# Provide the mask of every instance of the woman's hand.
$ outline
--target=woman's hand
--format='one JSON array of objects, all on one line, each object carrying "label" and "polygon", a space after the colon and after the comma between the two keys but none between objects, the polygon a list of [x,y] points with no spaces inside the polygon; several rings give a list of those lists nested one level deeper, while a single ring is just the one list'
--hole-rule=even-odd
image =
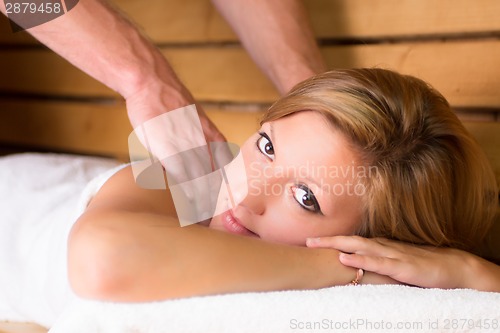
[{"label": "woman's hand", "polygon": [[[483,272],[488,274],[496,270],[497,274],[499,267],[469,253],[455,249],[413,245],[381,238],[370,239],[357,236],[336,236],[311,239],[307,242],[308,247],[326,247],[333,248],[342,252],[339,256],[340,262],[347,266],[359,268],[382,275],[385,275],[403,283],[428,288],[472,288],[482,290],[491,290],[475,283],[483,277]],[[485,263],[493,266],[485,267]],[[481,271],[481,275],[476,274]]]},{"label": "woman's hand", "polygon": [[383,272],[382,273],[366,268],[368,266],[350,264],[345,262],[343,259],[346,254],[342,248],[336,248],[340,243],[340,237],[344,236],[336,236],[334,237],[308,238],[306,243],[307,247],[312,248],[332,248],[341,251],[339,255],[339,261],[346,266],[349,266],[355,268],[362,268],[364,271],[364,275],[360,280],[360,284],[399,284],[402,282]]}]

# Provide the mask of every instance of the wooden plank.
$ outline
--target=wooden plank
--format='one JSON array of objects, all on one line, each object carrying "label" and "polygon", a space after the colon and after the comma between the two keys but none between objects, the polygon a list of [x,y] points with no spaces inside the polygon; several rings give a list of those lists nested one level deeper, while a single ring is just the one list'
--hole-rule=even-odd
[{"label": "wooden plank", "polygon": [[500,187],[500,122],[464,122],[465,126],[469,131],[476,139],[488,158],[493,168],[497,181],[498,186]]},{"label": "wooden plank", "polygon": [[464,0],[372,0],[368,1],[364,0],[310,0],[304,2],[309,12],[316,35],[321,38],[381,38],[385,37],[396,38],[402,36],[415,36],[477,33],[495,31],[500,31],[500,21],[497,16],[500,11],[500,2],[493,0],[480,0],[476,1]]},{"label": "wooden plank", "polygon": [[90,77],[50,50],[36,49],[38,50],[5,50],[0,52],[0,89],[5,91],[24,92],[39,94],[70,95],[73,96],[118,96],[104,85]]},{"label": "wooden plank", "polygon": [[416,76],[431,84],[446,97],[450,104],[456,107],[485,107],[498,108],[500,104],[500,52],[500,40],[490,40],[488,41],[463,41],[436,43],[430,42],[356,46],[336,47],[326,48],[323,53],[330,68],[359,67],[381,67]]},{"label": "wooden plank", "polygon": [[133,22],[137,23],[154,42],[162,44],[167,43],[196,43],[230,41],[237,41],[238,39],[229,26],[212,4],[210,0],[149,0],[146,6],[144,2],[133,0],[115,0],[114,2],[118,8],[126,14]]},{"label": "wooden plank", "polygon": [[500,110],[496,110],[492,109],[488,110],[482,109],[455,109],[454,111],[458,118],[463,122],[493,122],[497,121],[497,118],[500,114]]},{"label": "wooden plank", "polygon": [[[500,2],[496,0],[378,0],[304,0],[317,36],[324,39],[337,38],[341,39],[364,38],[379,38],[422,35],[436,35],[495,32],[500,32],[500,21],[497,16],[500,11]],[[235,34],[216,11],[209,0],[150,0],[146,2],[134,0],[114,0],[115,5],[140,26],[155,43],[196,43],[237,41]],[[27,34],[12,34],[8,25],[0,21],[0,43],[20,44],[33,43],[33,39],[26,36]]]},{"label": "wooden plank", "polygon": [[174,68],[181,79],[192,92],[196,99],[207,101],[257,102],[268,103],[275,101],[279,96],[277,92],[271,83],[256,66],[245,51],[239,47],[229,48],[219,48],[186,49],[164,49],[163,52]]},{"label": "wooden plank", "polygon": [[[128,120],[124,103],[120,103],[109,105],[43,101],[10,101],[0,100],[0,147],[9,145],[29,147],[39,149],[109,156],[113,156],[123,160],[128,159],[128,137],[132,130]],[[228,141],[241,145],[247,138],[257,130],[261,113],[257,112],[222,110],[216,107],[209,106],[205,108],[208,115],[225,135]]]},{"label": "wooden plank", "polygon": [[[104,105],[61,102],[10,101],[0,100],[0,143],[33,147],[80,153],[113,156],[125,159],[128,155],[127,139],[132,129],[128,121],[124,104]],[[255,112],[239,111],[236,107],[224,109],[208,105],[205,109],[209,116],[226,136],[229,141],[241,145],[252,134],[257,130],[259,120],[263,114],[263,110]],[[494,168],[497,179],[500,186],[500,122],[464,122],[466,127],[478,141],[485,152]]]},{"label": "wooden plank", "polygon": [[241,146],[244,142],[260,128],[259,124],[263,114],[263,111],[240,111],[236,108],[221,109],[216,107],[206,107],[205,109],[209,118],[213,121],[229,142],[235,143]]},{"label": "wooden plank", "polygon": [[[500,40],[488,40],[486,41],[458,41],[442,43],[425,42],[413,43],[324,47],[322,51],[330,68],[369,67],[375,66],[392,69],[423,78],[441,91],[453,106],[460,107],[489,108],[500,108],[500,102]],[[206,101],[222,101],[268,103],[273,102],[278,96],[271,84],[258,69],[245,52],[239,47],[224,48],[210,47],[196,48],[164,48],[163,52],[170,61],[180,77],[198,100]],[[0,52],[0,92],[17,92],[65,96],[105,96],[118,97],[115,93],[77,69],[55,54],[44,50],[12,50]]]},{"label": "wooden plank", "polygon": [[37,325],[29,323],[7,322],[0,322],[0,333],[47,333],[47,329]]},{"label": "wooden plank", "polygon": [[0,141],[5,145],[13,145],[47,149],[48,150],[80,153],[121,157],[128,156],[127,145],[127,139],[131,129],[126,113],[124,105],[98,105],[78,103],[2,101],[0,105],[0,118],[6,119],[0,122]]}]

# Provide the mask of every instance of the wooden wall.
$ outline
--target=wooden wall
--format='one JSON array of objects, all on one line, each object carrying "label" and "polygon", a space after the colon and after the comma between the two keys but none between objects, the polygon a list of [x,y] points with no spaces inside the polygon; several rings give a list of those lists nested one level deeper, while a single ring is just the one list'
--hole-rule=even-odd
[{"label": "wooden wall", "polygon": [[[384,67],[415,75],[431,83],[444,94],[487,152],[500,179],[500,22],[500,0],[305,0],[321,50],[330,68],[355,67]],[[127,137],[131,129],[127,119],[123,101],[117,94],[86,75],[35,41],[26,33],[11,33],[5,17],[0,19],[0,145],[4,149],[39,149],[116,156],[125,160],[127,153]],[[279,95],[243,50],[234,34],[208,0],[114,0],[115,4],[144,30],[170,61],[180,77],[231,141],[241,143],[256,128],[261,112]]]}]

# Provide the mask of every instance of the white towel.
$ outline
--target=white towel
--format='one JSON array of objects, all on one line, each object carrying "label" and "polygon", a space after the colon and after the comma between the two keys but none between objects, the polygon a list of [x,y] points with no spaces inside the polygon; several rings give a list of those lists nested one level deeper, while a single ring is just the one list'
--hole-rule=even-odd
[{"label": "white towel", "polygon": [[90,182],[95,177],[117,166],[117,162],[109,159],[52,154],[18,154],[0,158],[0,320],[21,321],[29,321],[50,327],[71,299],[74,297],[68,285],[66,269],[66,243],[68,234],[74,222],[81,213],[92,191],[96,191],[98,181]]},{"label": "white towel", "polygon": [[61,316],[49,333],[198,333],[237,333],[331,332],[500,332],[500,293],[489,293],[470,290],[451,290],[425,289],[395,285],[361,285],[336,287],[313,291],[296,291],[235,294],[205,297],[197,297],[168,301],[137,304],[111,303],[79,300]]}]

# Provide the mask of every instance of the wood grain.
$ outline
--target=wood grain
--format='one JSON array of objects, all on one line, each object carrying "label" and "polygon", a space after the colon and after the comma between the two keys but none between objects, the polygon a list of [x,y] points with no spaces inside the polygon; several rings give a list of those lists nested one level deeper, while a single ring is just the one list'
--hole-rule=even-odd
[{"label": "wood grain", "polygon": [[469,131],[476,139],[488,158],[493,168],[497,181],[498,185],[500,189],[500,122],[465,122],[464,125]]},{"label": "wood grain", "polygon": [[[500,2],[496,0],[377,0],[305,0],[304,3],[310,16],[313,27],[318,38],[329,39],[395,38],[413,36],[457,35],[462,34],[500,32],[500,21],[497,16],[500,11]],[[236,42],[237,38],[230,28],[208,0],[150,0],[146,2],[134,0],[116,0],[112,2],[145,32],[154,42],[159,44],[182,43]],[[9,25],[4,18],[0,16],[0,42],[12,44],[34,44],[34,40],[25,33],[11,34]]]},{"label": "wood grain", "polygon": [[[111,105],[45,101],[0,101],[0,146],[21,146],[46,150],[117,157],[122,160],[128,159],[128,137],[132,130],[126,112],[125,106],[122,102]],[[261,112],[255,112],[223,110],[210,106],[205,109],[208,115],[225,135],[228,141],[241,145],[247,138],[257,130]]]},{"label": "wood grain", "polygon": [[[6,101],[0,100],[0,141],[5,145],[13,145],[95,155],[113,156],[123,160],[128,159],[128,137],[132,130],[127,117],[124,104],[120,103],[108,105],[101,105],[61,102],[48,102]],[[258,129],[263,110],[249,111],[228,108],[224,109],[208,105],[205,109],[208,115],[225,135],[229,141],[241,145],[252,134]],[[489,159],[494,169],[497,180],[500,186],[500,122],[464,122],[465,126],[477,140]]]},{"label": "wood grain", "polygon": [[[330,68],[371,67],[376,66],[395,70],[422,78],[437,88],[449,101],[455,107],[500,108],[500,40],[481,41],[458,41],[442,43],[429,42],[323,47],[322,51]],[[256,103],[270,103],[279,96],[271,84],[257,68],[243,49],[237,47],[223,48],[213,47],[187,48],[163,48],[162,52],[169,59],[177,73],[198,100],[205,101],[222,101]],[[118,97],[117,94],[80,71],[52,52],[43,50],[8,50],[0,53],[0,92],[68,96]]]}]

